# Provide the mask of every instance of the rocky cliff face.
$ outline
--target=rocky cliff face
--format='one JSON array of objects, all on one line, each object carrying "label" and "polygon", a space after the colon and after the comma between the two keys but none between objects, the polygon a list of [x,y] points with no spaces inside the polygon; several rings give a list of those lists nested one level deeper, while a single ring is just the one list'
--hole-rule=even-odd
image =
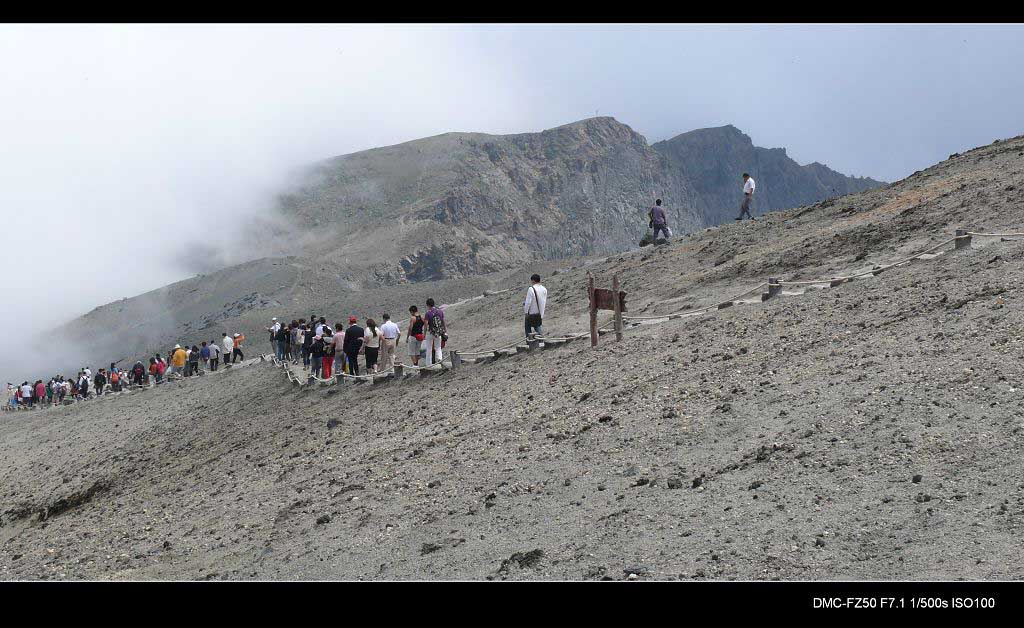
[{"label": "rocky cliff face", "polygon": [[742,173],[748,172],[757,183],[755,207],[760,212],[792,208],[834,197],[859,192],[880,186],[884,183],[873,179],[846,176],[816,162],[803,167],[787,156],[785,148],[761,148],[753,145],[751,138],[733,126],[695,130],[652,145],[653,149],[665,158],[671,171],[682,173],[695,192],[693,207],[706,225],[719,224],[736,216],[742,197]]},{"label": "rocky cliff face", "polygon": [[666,200],[676,229],[696,229],[704,223],[691,209],[693,195],[686,180],[667,170],[664,159],[636,132],[612,118],[589,119],[542,132],[501,136],[453,133],[339,157],[319,165],[303,188],[283,201],[284,211],[299,217],[305,226],[331,234],[321,254],[337,259],[343,256],[351,264],[371,263],[375,280],[421,281],[493,271],[534,258],[552,259],[619,251],[634,246],[646,229],[646,210],[658,195]]},{"label": "rocky cliff face", "polygon": [[319,235],[319,245],[309,245],[296,253],[336,262],[347,270],[352,283],[399,283],[462,277],[506,268],[533,259],[551,259],[617,252],[634,247],[647,228],[646,212],[656,197],[664,198],[673,230],[682,233],[733,218],[740,199],[740,174],[748,170],[758,181],[758,210],[763,211],[793,207],[877,186],[877,181],[847,177],[817,163],[801,167],[780,149],[756,148],[748,137],[732,126],[690,132],[652,146],[631,128],[607,116],[584,120],[541,132],[499,136],[474,133],[452,133],[338,157],[316,165],[306,181],[282,202],[284,213],[298,218],[301,225]]}]

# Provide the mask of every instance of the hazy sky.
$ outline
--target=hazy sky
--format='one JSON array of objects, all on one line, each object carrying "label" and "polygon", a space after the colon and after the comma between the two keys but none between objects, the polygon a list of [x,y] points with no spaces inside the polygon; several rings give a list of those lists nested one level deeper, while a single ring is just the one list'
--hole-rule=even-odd
[{"label": "hazy sky", "polygon": [[[844,173],[894,180],[964,149],[1024,132],[1024,29],[1019,26],[782,25],[756,26],[581,25],[7,25],[0,26],[0,206],[6,227],[2,257],[9,282],[1,313],[7,323],[34,330],[72,318],[100,304],[152,289],[191,274],[194,267],[182,262],[196,242],[227,249],[240,245],[233,226],[266,209],[292,168],[329,156],[455,130],[499,133],[536,131],[597,114],[614,116],[654,141],[696,128],[734,123],[762,147],[784,146],[798,162],[820,161]],[[108,268],[112,260],[131,260],[130,273],[114,276]]]}]

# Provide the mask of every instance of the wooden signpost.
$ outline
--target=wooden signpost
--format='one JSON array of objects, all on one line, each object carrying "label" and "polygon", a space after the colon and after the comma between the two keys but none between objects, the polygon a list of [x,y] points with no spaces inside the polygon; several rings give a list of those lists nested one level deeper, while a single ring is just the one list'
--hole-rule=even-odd
[{"label": "wooden signpost", "polygon": [[597,318],[597,310],[610,310],[614,312],[614,327],[616,335],[616,341],[622,341],[622,312],[627,311],[626,304],[626,293],[619,290],[620,285],[618,275],[613,275],[613,286],[611,290],[594,288],[594,276],[588,272],[588,291],[590,307],[590,324],[591,346],[596,348],[598,339]]}]

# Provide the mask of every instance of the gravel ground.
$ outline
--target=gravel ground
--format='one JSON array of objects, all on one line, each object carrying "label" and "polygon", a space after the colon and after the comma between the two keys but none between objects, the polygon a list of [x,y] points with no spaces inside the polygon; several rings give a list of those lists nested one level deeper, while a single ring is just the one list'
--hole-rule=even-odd
[{"label": "gravel ground", "polygon": [[[306,388],[294,386],[268,362],[65,408],[3,415],[0,427],[0,578],[18,579],[1017,579],[1022,571],[1020,528],[1024,513],[1022,381],[1024,242],[975,238],[975,248],[937,256],[830,289],[788,290],[779,298],[628,330],[621,344],[604,335],[596,351],[585,340],[399,383]],[[549,330],[583,330],[585,270],[592,270],[604,286],[619,272],[633,314],[659,314],[715,302],[772,275],[795,280],[870,268],[941,241],[956,227],[1021,230],[1021,138],[973,150],[886,188],[679,239],[671,244],[567,267],[550,279]],[[522,295],[517,290],[450,308],[453,348],[500,346],[520,335]]]}]

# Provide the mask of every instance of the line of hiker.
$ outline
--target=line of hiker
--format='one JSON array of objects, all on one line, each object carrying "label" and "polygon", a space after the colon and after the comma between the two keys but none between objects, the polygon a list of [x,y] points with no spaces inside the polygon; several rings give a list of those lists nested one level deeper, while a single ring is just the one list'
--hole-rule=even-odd
[{"label": "line of hiker", "polygon": [[[300,361],[307,372],[316,377],[329,379],[336,373],[359,375],[361,370],[368,374],[390,371],[402,358],[399,353],[403,337],[401,329],[386,311],[380,317],[380,324],[374,318],[366,318],[362,326],[356,316],[348,316],[348,328],[340,321],[330,325],[325,316],[310,315],[309,319],[301,318],[283,324],[275,317],[266,329],[272,351],[278,360],[298,365]],[[448,336],[444,312],[432,298],[426,300],[426,313],[421,315],[417,305],[410,306],[405,337],[405,354],[413,365],[429,365],[441,363]]]},{"label": "line of hiker", "polygon": [[[340,322],[329,326],[326,317],[313,315],[283,324],[275,317],[267,329],[273,354],[280,360],[298,364],[300,360],[308,373],[327,380],[336,372],[354,375],[388,372],[406,356],[413,366],[429,366],[442,363],[445,348],[449,339],[444,310],[429,297],[423,314],[415,304],[408,308],[409,318],[404,323],[405,333],[386,311],[380,316],[380,324],[368,317],[362,326],[356,316],[349,316],[347,328]],[[111,362],[109,369],[102,368],[94,375],[90,367],[82,367],[76,377],[55,376],[46,381],[24,382],[20,385],[8,383],[8,403],[3,409],[35,408],[47,405],[59,405],[69,400],[84,400],[129,388],[162,384],[173,379],[199,376],[244,359],[244,335],[223,333],[220,341],[214,340],[183,346],[177,344],[164,356],[158,353],[148,358],[148,364],[138,359],[131,368],[122,368]],[[543,323],[548,293],[539,275],[533,274],[524,299],[524,330],[526,338],[543,335]]]},{"label": "line of hiker", "polygon": [[53,376],[46,382],[39,380],[32,384],[26,381],[21,385],[7,383],[8,401],[3,410],[35,408],[98,397],[110,392],[118,393],[128,388],[161,384],[171,379],[201,375],[205,372],[218,370],[222,355],[224,364],[232,364],[245,358],[241,347],[246,337],[238,332],[232,335],[224,333],[221,341],[212,340],[202,342],[200,346],[183,347],[176,344],[166,359],[158,352],[148,359],[148,365],[138,359],[131,368],[119,368],[116,363],[111,363],[109,369],[100,368],[94,376],[90,367],[82,367],[75,377]]}]

